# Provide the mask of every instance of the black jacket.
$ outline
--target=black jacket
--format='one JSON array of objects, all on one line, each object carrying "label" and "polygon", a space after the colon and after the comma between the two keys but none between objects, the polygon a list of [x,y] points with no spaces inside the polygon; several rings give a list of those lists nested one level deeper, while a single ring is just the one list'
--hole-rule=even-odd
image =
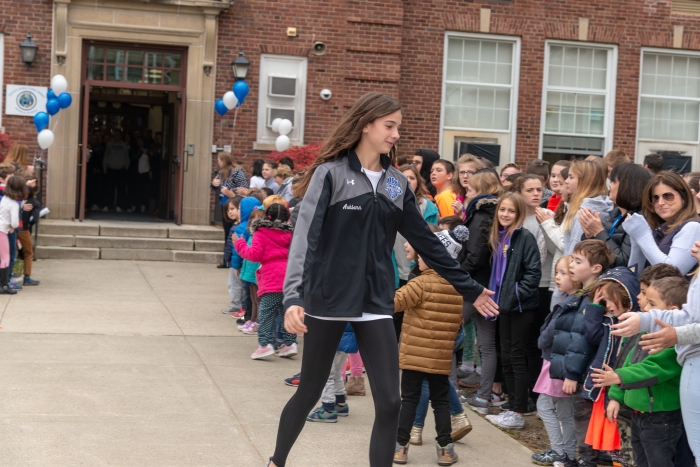
[{"label": "black jacket", "polygon": [[27,203],[32,204],[32,210],[28,211],[24,211],[23,208],[21,212],[22,222],[22,230],[30,230],[31,232],[33,226],[39,221],[40,213],[42,208],[41,203],[38,199],[34,197],[27,198]]},{"label": "black jacket", "polygon": [[501,284],[500,294],[498,301],[500,314],[534,311],[539,308],[539,284],[541,277],[541,263],[539,251],[536,240],[528,230],[521,228],[513,233],[510,246],[507,252],[508,262]]},{"label": "black jacket", "polygon": [[469,231],[469,238],[463,243],[458,259],[463,270],[470,274],[472,278],[484,287],[488,287],[491,271],[491,253],[488,245],[497,203],[498,203],[498,197],[493,197],[489,198],[483,198],[477,201],[473,209],[468,212],[466,220],[464,224]]},{"label": "black jacket", "polygon": [[426,149],[417,149],[417,155],[420,155],[423,159],[421,167],[420,175],[424,180],[427,188],[433,198],[437,194],[437,190],[432,184],[430,180],[430,174],[432,166],[434,162],[440,159],[440,155],[436,152],[432,150]]},{"label": "black jacket", "polygon": [[291,245],[284,289],[284,309],[294,305],[302,306],[309,315],[324,317],[360,317],[364,313],[392,315],[394,310],[395,277],[391,255],[397,232],[401,233],[430,267],[451,283],[467,301],[474,302],[484,289],[461,269],[423,219],[407,180],[399,170],[392,166],[389,157],[382,155],[381,162],[385,171],[378,184],[375,192],[354,151],[350,150],[333,161],[322,164],[315,171],[301,205]]},{"label": "black jacket", "polygon": [[[599,342],[589,342],[587,338],[588,331],[591,338],[592,323],[586,321],[586,307],[590,305],[590,299],[587,292],[566,301],[562,306],[563,310],[556,320],[551,356],[550,377],[554,379],[568,379],[583,383],[586,377],[589,368],[597,352]],[[602,322],[597,324],[602,327]]]}]

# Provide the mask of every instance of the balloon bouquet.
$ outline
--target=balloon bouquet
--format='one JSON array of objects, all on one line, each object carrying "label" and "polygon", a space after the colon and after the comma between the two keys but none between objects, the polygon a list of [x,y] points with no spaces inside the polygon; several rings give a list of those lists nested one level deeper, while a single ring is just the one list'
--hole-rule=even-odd
[{"label": "balloon bouquet", "polygon": [[34,123],[38,132],[37,142],[42,149],[47,149],[54,143],[54,133],[47,128],[50,120],[50,116],[54,116],[62,109],[68,108],[72,103],[72,96],[67,91],[68,84],[66,78],[62,75],[55,75],[51,80],[51,87],[47,94],[46,112],[38,112],[34,117]]}]

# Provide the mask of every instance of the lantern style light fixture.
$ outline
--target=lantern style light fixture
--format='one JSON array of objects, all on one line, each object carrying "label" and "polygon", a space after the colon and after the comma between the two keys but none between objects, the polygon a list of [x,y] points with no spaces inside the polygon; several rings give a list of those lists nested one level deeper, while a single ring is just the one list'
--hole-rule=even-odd
[{"label": "lantern style light fixture", "polygon": [[245,80],[250,66],[250,62],[243,56],[243,51],[241,50],[238,56],[231,64],[234,76],[238,80]]},{"label": "lantern style light fixture", "polygon": [[36,44],[32,41],[32,37],[31,33],[27,33],[27,39],[19,45],[21,52],[22,60],[26,65],[29,68],[35,59],[38,48]]}]

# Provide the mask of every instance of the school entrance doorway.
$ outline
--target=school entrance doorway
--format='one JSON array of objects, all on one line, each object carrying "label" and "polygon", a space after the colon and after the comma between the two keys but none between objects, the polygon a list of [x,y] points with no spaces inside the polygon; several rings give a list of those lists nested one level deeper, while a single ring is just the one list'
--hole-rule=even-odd
[{"label": "school entrance doorway", "polygon": [[85,41],[83,45],[82,102],[78,175],[78,196],[76,217],[80,219],[169,222],[182,223],[183,161],[187,162],[184,145],[186,50],[137,44],[125,44]]}]

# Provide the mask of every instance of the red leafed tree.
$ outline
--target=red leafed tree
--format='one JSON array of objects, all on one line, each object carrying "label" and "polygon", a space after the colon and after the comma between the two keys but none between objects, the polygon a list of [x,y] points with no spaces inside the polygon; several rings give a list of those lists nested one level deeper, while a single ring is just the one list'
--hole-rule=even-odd
[{"label": "red leafed tree", "polygon": [[294,146],[282,152],[274,151],[270,153],[269,158],[277,162],[283,157],[289,157],[294,163],[294,171],[307,168],[319,156],[323,143],[311,143],[304,146]]},{"label": "red leafed tree", "polygon": [[0,161],[4,161],[7,155],[12,144],[12,142],[8,134],[0,131]]}]

